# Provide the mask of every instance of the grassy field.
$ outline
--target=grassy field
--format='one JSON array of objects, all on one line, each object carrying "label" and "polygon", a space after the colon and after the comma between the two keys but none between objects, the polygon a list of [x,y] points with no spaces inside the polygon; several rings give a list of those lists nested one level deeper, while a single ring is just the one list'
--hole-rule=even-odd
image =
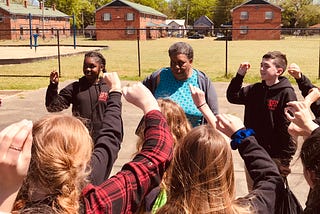
[{"label": "grassy field", "polygon": [[[194,56],[193,67],[201,70],[207,73],[210,77],[212,81],[219,81],[228,82],[235,74],[240,63],[246,61],[251,62],[251,68],[245,80],[248,84],[259,80],[259,68],[262,55],[267,52],[273,50],[279,50],[285,53],[287,56],[289,64],[293,62],[297,63],[305,74],[316,84],[320,85],[320,80],[318,80],[319,70],[319,59],[320,37],[287,37],[281,40],[269,41],[229,41],[228,45],[227,72],[226,69],[226,45],[225,41],[216,41],[209,37],[202,40],[192,40],[184,38],[165,38],[156,40],[140,41],[141,76],[139,78],[137,41],[93,41],[80,38],[77,38],[77,44],[104,45],[109,45],[108,49],[101,51],[107,60],[107,71],[117,71],[121,78],[127,80],[141,80],[152,72],[162,67],[169,65],[169,59],[167,51],[170,45],[178,41],[184,41],[189,43],[194,49]],[[8,74],[17,75],[44,75],[49,74],[51,70],[58,67],[57,59],[51,59],[38,62],[16,65],[0,65],[0,75]],[[0,77],[0,90],[7,89],[34,89],[47,86],[48,82],[48,78],[36,77]],[[79,55],[61,58],[61,72],[62,76],[61,81],[68,79],[76,79],[82,75],[82,71],[83,55]],[[72,38],[60,40],[60,44],[73,44]],[[40,40],[38,44],[56,44],[55,40],[45,42]],[[13,44],[28,44],[27,41],[22,42],[10,41]],[[8,44],[8,41],[0,41],[0,44]],[[294,80],[290,77],[291,80],[294,84]],[[283,75],[288,76],[287,72]]]}]

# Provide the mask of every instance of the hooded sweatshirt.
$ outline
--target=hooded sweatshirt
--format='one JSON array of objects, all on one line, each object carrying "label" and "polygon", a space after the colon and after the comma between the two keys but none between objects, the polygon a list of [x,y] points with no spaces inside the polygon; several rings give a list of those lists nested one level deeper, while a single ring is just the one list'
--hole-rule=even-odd
[{"label": "hooded sweatshirt", "polygon": [[255,131],[256,135],[255,135],[258,142],[269,154],[273,158],[280,158],[291,159],[296,150],[296,145],[293,141],[287,130],[290,122],[286,117],[284,113],[284,109],[289,101],[293,101],[297,100],[295,92],[288,79],[282,76],[279,77],[279,82],[271,86],[267,86],[264,81],[243,87],[242,86],[244,76],[237,74],[230,83],[227,90],[227,98],[230,103],[237,104],[241,104],[245,106],[244,123],[247,128],[251,128]]},{"label": "hooded sweatshirt", "polygon": [[58,84],[52,84],[51,82],[47,89],[46,94],[46,101],[45,103],[46,107],[49,112],[58,112],[68,108],[72,103],[72,114],[83,119],[92,136],[95,142],[97,136],[100,129],[103,118],[104,112],[107,106],[108,93],[109,89],[101,78],[98,83],[90,84],[87,80],[85,75],[78,80],[68,85],[64,88],[58,93]]}]

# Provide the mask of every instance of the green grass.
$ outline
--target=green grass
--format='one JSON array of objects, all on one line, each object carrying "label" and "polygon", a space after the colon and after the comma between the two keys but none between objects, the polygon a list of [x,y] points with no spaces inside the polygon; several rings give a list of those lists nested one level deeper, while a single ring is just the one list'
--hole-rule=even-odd
[{"label": "green grass", "polygon": [[[169,59],[167,51],[170,45],[178,41],[184,41],[189,43],[194,49],[194,56],[193,67],[201,70],[207,73],[213,81],[219,81],[228,82],[235,74],[240,63],[247,60],[251,63],[251,67],[244,81],[250,83],[260,81],[259,72],[259,68],[262,55],[267,52],[273,50],[279,50],[286,54],[288,59],[289,64],[293,62],[297,63],[305,74],[312,80],[314,84],[320,84],[320,80],[318,80],[319,70],[319,59],[320,37],[287,37],[281,40],[255,41],[228,41],[228,60],[227,79],[226,76],[225,41],[214,41],[214,39],[209,37],[202,40],[191,40],[184,38],[165,38],[156,40],[140,41],[141,77],[138,76],[139,72],[138,67],[138,53],[137,49],[138,45],[137,41],[92,41],[81,38],[77,38],[77,44],[104,45],[108,45],[109,49],[102,50],[103,55],[107,58],[107,70],[118,72],[122,80],[141,80],[152,72],[162,67],[169,65]],[[0,75],[8,74],[17,75],[48,75],[53,69],[58,68],[57,59],[50,59],[32,63],[13,65],[4,65],[0,66]],[[47,86],[48,82],[48,78],[38,77],[0,77],[0,89],[12,89],[23,90],[34,89]],[[75,56],[61,57],[61,81],[79,78],[82,74],[83,54]],[[28,45],[28,41],[0,41],[0,44],[24,44]],[[51,44],[55,44],[56,40],[46,41],[39,39],[39,45]],[[60,40],[60,44],[73,44],[72,38]],[[294,81],[290,76],[290,80],[294,83]],[[286,72],[284,75],[289,76]]]}]

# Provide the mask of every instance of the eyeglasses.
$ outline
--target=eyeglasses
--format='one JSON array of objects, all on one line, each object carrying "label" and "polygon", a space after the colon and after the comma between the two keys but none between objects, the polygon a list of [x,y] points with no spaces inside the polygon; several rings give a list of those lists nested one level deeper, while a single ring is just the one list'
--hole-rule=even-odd
[{"label": "eyeglasses", "polygon": [[187,62],[180,62],[182,61],[178,62],[175,62],[171,60],[170,63],[172,68],[173,67],[186,68],[187,64]]}]

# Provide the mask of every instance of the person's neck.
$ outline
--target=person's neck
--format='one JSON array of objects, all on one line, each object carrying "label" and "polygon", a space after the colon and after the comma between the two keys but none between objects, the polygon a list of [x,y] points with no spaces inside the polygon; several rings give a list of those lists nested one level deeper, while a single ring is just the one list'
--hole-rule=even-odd
[{"label": "person's neck", "polygon": [[265,82],[267,86],[271,86],[276,84],[280,82],[278,78],[277,78],[273,80],[265,81]]}]

